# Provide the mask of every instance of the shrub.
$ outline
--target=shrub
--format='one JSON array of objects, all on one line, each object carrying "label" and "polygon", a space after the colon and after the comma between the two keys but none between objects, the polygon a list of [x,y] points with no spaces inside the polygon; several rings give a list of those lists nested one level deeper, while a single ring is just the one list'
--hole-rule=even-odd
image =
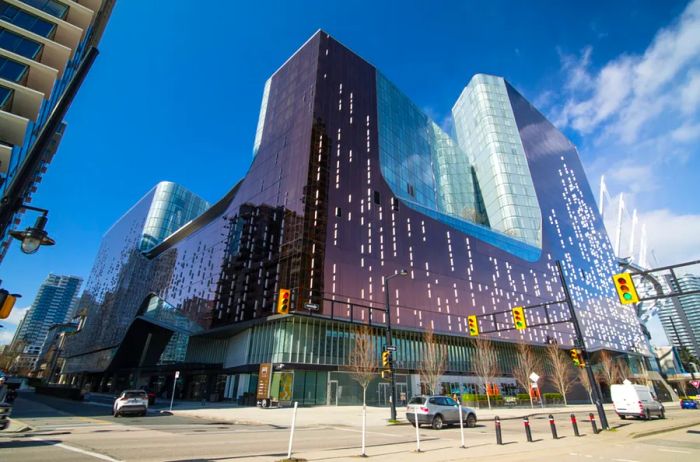
[{"label": "shrub", "polygon": [[559,393],[551,392],[549,393],[544,393],[543,395],[544,399],[549,400],[562,400],[563,398],[563,396]]},{"label": "shrub", "polygon": [[516,396],[518,400],[524,400],[529,401],[530,398],[528,394],[526,393],[518,393]]}]

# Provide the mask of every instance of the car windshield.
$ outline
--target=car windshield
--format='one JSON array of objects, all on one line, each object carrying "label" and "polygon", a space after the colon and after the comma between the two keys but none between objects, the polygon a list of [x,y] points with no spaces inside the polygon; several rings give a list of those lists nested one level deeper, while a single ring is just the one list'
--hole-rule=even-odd
[{"label": "car windshield", "polygon": [[142,392],[132,391],[134,392],[125,392],[124,395],[125,398],[145,398],[146,395],[145,392],[140,391]]},{"label": "car windshield", "polygon": [[409,402],[408,404],[423,404],[425,399],[426,398],[418,396],[416,397],[412,397]]}]

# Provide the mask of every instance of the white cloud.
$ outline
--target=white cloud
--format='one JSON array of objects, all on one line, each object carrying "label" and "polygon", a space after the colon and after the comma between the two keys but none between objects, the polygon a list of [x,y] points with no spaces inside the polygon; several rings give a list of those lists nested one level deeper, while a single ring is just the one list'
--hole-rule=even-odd
[{"label": "white cloud", "polygon": [[14,335],[14,331],[9,331],[5,329],[0,329],[0,345],[3,345],[10,344],[12,340]]},{"label": "white cloud", "polygon": [[[663,200],[665,191],[687,190],[697,186],[695,167],[700,151],[697,145],[700,135],[700,0],[692,0],[673,22],[659,29],[642,53],[622,53],[606,62],[596,63],[596,52],[590,45],[574,55],[559,52],[561,63],[561,92],[544,91],[536,100],[545,104],[542,108],[561,129],[578,134],[580,152],[595,193],[601,175],[605,176],[609,191],[614,195],[623,192],[629,212],[641,205],[652,211],[640,212],[638,234],[642,223],[646,223],[648,247],[654,250],[657,260],[648,255],[651,264],[677,263],[700,257],[700,210],[693,198],[676,205],[684,208],[682,213],[669,207]],[[606,226],[616,219],[616,204],[607,204]],[[628,215],[623,226],[622,250],[625,251],[631,219]],[[615,239],[615,223],[611,224],[611,239]]]},{"label": "white cloud", "polygon": [[654,266],[677,263],[700,259],[700,215],[678,215],[666,209],[661,209],[650,212],[642,213],[639,218],[646,224],[648,241],[658,260],[649,262]]},{"label": "white cloud", "polygon": [[11,312],[8,318],[1,320],[0,325],[4,326],[0,330],[0,345],[7,344],[11,342],[18,325],[29,309],[29,307],[15,307]]},{"label": "white cloud", "polygon": [[24,307],[22,308],[18,307],[14,307],[9,316],[4,320],[2,324],[7,323],[15,325],[15,326],[19,324],[26,313],[30,307]]}]

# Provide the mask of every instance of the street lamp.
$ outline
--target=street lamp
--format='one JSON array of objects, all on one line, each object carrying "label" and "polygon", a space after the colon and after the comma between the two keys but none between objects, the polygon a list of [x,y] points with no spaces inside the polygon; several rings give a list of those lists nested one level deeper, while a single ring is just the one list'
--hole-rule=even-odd
[{"label": "street lamp", "polygon": [[33,227],[29,227],[23,231],[14,230],[9,232],[10,236],[21,241],[21,249],[24,254],[32,254],[38,251],[39,247],[43,245],[49,246],[55,244],[54,240],[50,238],[44,228],[45,228],[48,218],[47,219],[48,210],[22,205],[21,208],[42,212],[42,214],[37,218]]},{"label": "street lamp", "polygon": [[[401,269],[400,271],[390,276],[384,278],[384,290],[385,292],[387,324],[386,331],[386,347],[392,346],[391,320],[390,307],[390,302],[388,281],[393,278],[399,276],[404,276],[408,274],[405,269]],[[396,421],[396,395],[393,353],[392,351],[392,357],[389,363],[391,394],[391,420]]]}]

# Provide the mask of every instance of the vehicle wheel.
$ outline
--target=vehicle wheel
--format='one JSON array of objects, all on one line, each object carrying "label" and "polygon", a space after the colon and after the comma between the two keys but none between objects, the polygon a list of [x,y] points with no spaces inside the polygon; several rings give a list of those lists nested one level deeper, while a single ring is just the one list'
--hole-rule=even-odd
[{"label": "vehicle wheel", "polygon": [[650,420],[651,416],[650,415],[649,409],[645,410],[644,415],[644,419],[646,420]]},{"label": "vehicle wheel", "polygon": [[661,409],[659,416],[660,419],[665,419],[665,410],[663,409]]},{"label": "vehicle wheel", "polygon": [[436,415],[432,421],[432,428],[436,430],[439,430],[443,428],[444,423],[443,419],[441,415]]},{"label": "vehicle wheel", "polygon": [[144,410],[140,415],[142,416],[140,417],[144,417],[147,416],[147,411]]},{"label": "vehicle wheel", "polygon": [[113,415],[115,418],[119,417],[119,413],[118,411],[114,411],[113,414]]},{"label": "vehicle wheel", "polygon": [[419,424],[415,421],[411,422],[411,425],[415,427],[418,426],[419,428]]},{"label": "vehicle wheel", "polygon": [[624,420],[626,419],[626,415],[620,415],[620,417],[623,421]]},{"label": "vehicle wheel", "polygon": [[476,425],[477,420],[475,415],[470,413],[467,417],[466,422],[467,429],[468,428],[474,428]]}]

